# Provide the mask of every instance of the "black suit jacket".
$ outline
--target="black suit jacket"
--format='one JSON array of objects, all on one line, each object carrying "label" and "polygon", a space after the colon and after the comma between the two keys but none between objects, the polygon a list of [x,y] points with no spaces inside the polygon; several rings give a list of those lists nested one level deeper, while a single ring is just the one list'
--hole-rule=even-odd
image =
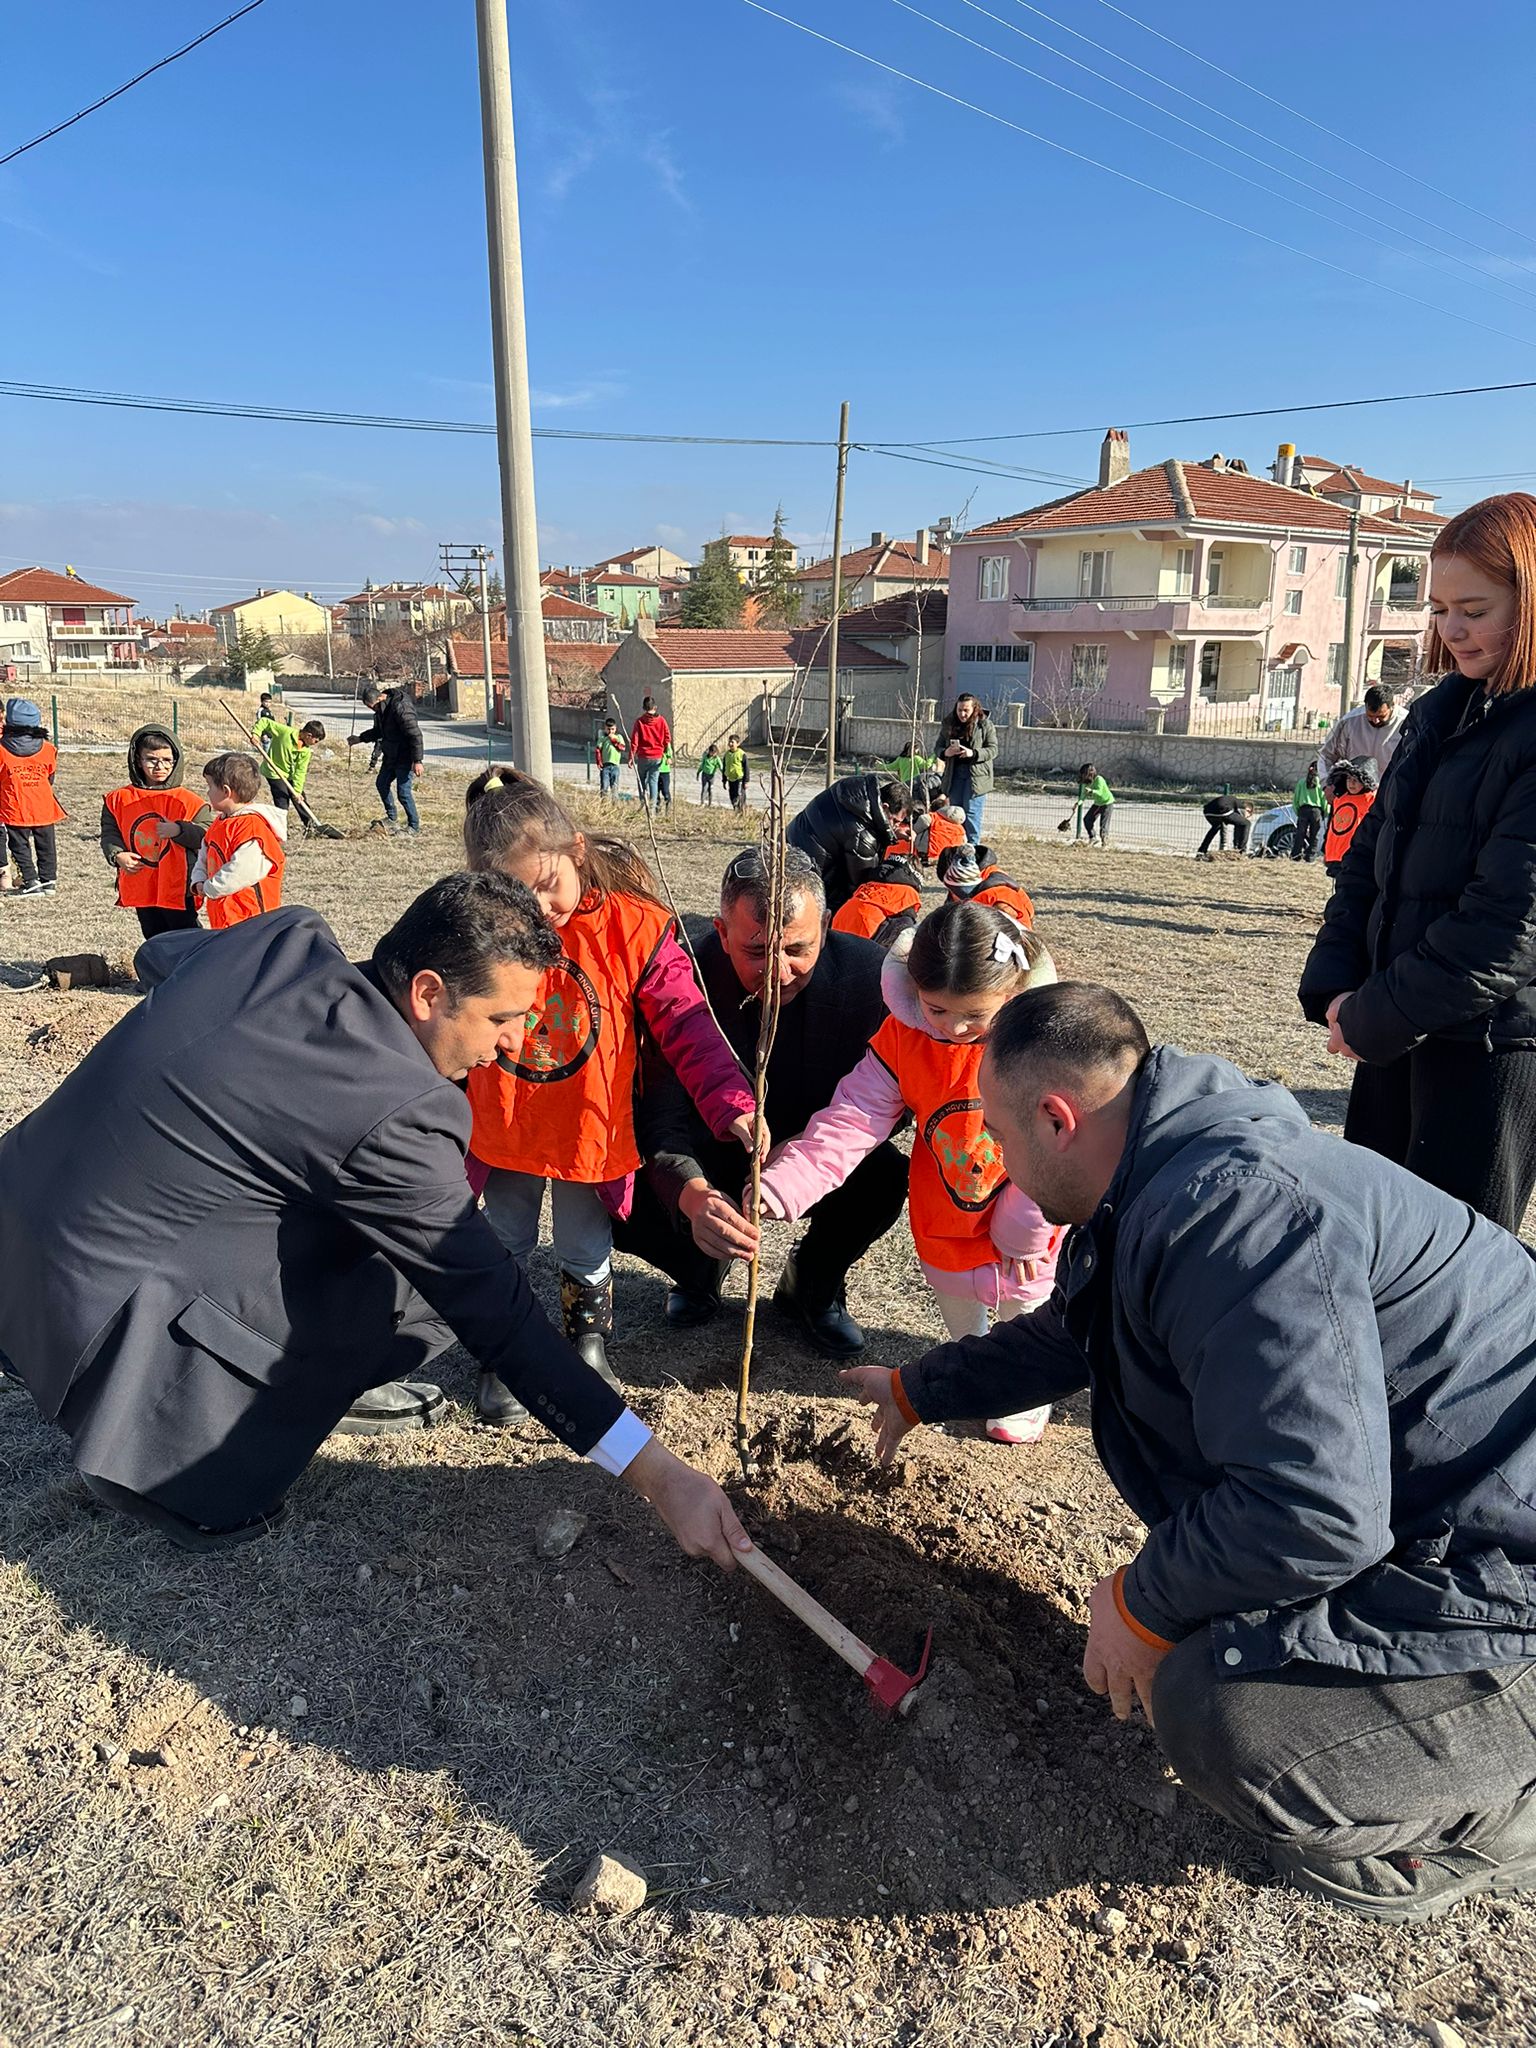
[{"label": "black suit jacket", "polygon": [[[840,1081],[857,1065],[886,1015],[881,989],[882,949],[865,938],[829,930],[815,971],[796,1000],[783,1009],[769,1066],[765,1108],[774,1143],[799,1135],[813,1116],[828,1105]],[[648,1047],[637,1130],[649,1182],[670,1213],[675,1214],[678,1195],[688,1179],[712,1177],[700,1162],[718,1149],[684,1089],[658,1051]],[[723,1030],[749,1076],[754,1071],[761,1012],[758,999],[746,997],[711,921],[690,916],[686,921],[706,993]]]},{"label": "black suit jacket", "polygon": [[543,1316],[522,1273],[476,1208],[463,1172],[471,1118],[463,1089],[440,1076],[370,969],[348,962],[320,916],[295,906],[216,932],[170,933],[140,950],[139,974],[152,989],[39,1108],[0,1141],[0,1351],[45,1412],[69,1429],[80,1468],[156,1498],[201,1522],[228,1525],[271,1504],[362,1390],[423,1362],[455,1335],[575,1451],[590,1450],[624,1410],[622,1401],[588,1370]]}]

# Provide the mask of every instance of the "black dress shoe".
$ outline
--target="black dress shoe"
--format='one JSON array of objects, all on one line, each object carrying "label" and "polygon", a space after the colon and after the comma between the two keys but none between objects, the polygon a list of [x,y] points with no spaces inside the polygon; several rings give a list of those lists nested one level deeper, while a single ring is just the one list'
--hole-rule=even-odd
[{"label": "black dress shoe", "polygon": [[429,1383],[409,1381],[395,1381],[367,1390],[352,1406],[336,1425],[333,1434],[373,1436],[424,1430],[440,1422],[447,1412],[448,1402],[440,1388]]},{"label": "black dress shoe", "polygon": [[775,1305],[787,1310],[798,1322],[812,1346],[824,1356],[835,1359],[849,1359],[864,1351],[866,1341],[863,1330],[848,1312],[841,1292],[822,1306],[807,1305],[802,1298],[792,1253],[774,1293]]},{"label": "black dress shoe", "polygon": [[488,1369],[482,1369],[478,1375],[474,1403],[475,1414],[482,1421],[495,1427],[510,1427],[529,1420],[529,1413],[525,1406],[516,1400],[498,1376]]},{"label": "black dress shoe", "polygon": [[676,1286],[669,1290],[666,1300],[665,1311],[667,1323],[674,1329],[689,1329],[699,1327],[714,1319],[721,1310],[721,1299],[717,1291]]}]

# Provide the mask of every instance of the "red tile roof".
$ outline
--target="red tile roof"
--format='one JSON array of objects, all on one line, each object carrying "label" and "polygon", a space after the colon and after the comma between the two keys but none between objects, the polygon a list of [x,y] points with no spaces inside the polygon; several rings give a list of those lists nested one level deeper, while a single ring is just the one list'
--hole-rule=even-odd
[{"label": "red tile roof", "polygon": [[[646,556],[662,552],[664,544],[653,543],[634,548],[607,558],[603,558],[605,566],[621,566],[638,560]],[[664,550],[675,554],[676,550]]]},{"label": "red tile roof", "polygon": [[[750,629],[674,629],[661,627],[650,642],[673,673],[791,670],[799,667],[826,667],[825,628],[819,627],[785,631]],[[899,669],[902,664],[840,636],[839,669]]]},{"label": "red tile roof", "polygon": [[[866,547],[844,555],[842,559],[842,575],[845,582],[855,582],[872,573],[879,580],[911,582],[948,580],[949,555],[938,548],[930,548],[927,564],[919,563],[914,541],[894,541]],[[799,570],[798,580],[816,582],[831,581],[833,560],[829,557]]]},{"label": "red tile roof", "polygon": [[920,591],[900,592],[879,600],[875,603],[843,615],[840,631],[857,637],[862,634],[911,634],[917,631],[916,616],[920,606],[923,634],[941,636],[947,627],[947,592],[931,588]]},{"label": "red tile roof", "polygon": [[[1166,463],[1138,471],[1112,486],[1088,489],[970,530],[966,541],[1055,532],[1094,531],[1112,527],[1186,523],[1190,517],[1176,502],[1171,471],[1179,472],[1197,523],[1284,528],[1326,534],[1342,534],[1348,531],[1349,513],[1341,504],[1255,476],[1233,471],[1214,471],[1199,464]],[[1376,515],[1363,515],[1360,530],[1367,534],[1401,533],[1401,526],[1390,526]]]},{"label": "red tile roof", "polygon": [[773,545],[773,537],[735,534],[723,536],[728,546],[767,548]]},{"label": "red tile roof", "polygon": [[1411,527],[1432,528],[1449,524],[1449,517],[1416,507],[1399,504],[1388,508],[1373,516],[1381,520]]},{"label": "red tile roof", "polygon": [[545,619],[562,618],[607,623],[607,615],[598,609],[575,601],[556,591],[547,591],[541,601],[541,614]]},{"label": "red tile roof", "polygon": [[[1313,488],[1324,495],[1334,492],[1362,492],[1373,495],[1391,495],[1401,498],[1404,492],[1404,480],[1390,481],[1372,477],[1359,470],[1342,464],[1337,470],[1314,484]],[[1414,490],[1410,495],[1434,499],[1438,494]]]},{"label": "red tile roof", "polygon": [[216,638],[216,628],[210,623],[190,620],[172,619],[167,621],[163,630],[166,638],[180,638],[193,639]]},{"label": "red tile roof", "polygon": [[[617,650],[621,642],[601,643],[553,641],[545,640],[546,662],[588,668],[594,676],[600,675]],[[484,681],[484,658],[481,640],[455,636],[448,641],[451,668],[462,677]],[[508,677],[507,643],[504,639],[492,640],[492,679]]]},{"label": "red tile roof", "polygon": [[10,603],[64,604],[93,603],[132,607],[136,601],[126,596],[42,567],[17,568],[0,576],[0,594]]},{"label": "red tile roof", "polygon": [[584,578],[572,579],[578,582],[582,580],[606,587],[611,586],[657,588],[657,579],[653,577],[639,577],[624,572],[604,570],[594,570]]}]

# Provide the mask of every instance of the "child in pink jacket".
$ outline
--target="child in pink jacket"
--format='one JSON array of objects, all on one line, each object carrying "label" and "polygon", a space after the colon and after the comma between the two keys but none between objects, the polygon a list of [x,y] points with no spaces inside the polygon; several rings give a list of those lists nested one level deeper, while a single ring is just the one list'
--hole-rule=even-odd
[{"label": "child in pink jacket", "polygon": [[[893,1132],[909,1110],[916,1119],[909,1184],[909,1217],[918,1256],[950,1337],[986,1334],[992,1315],[1003,1321],[1031,1311],[1051,1295],[1060,1236],[1032,1201],[1007,1180],[999,1144],[981,1118],[978,1077],[987,1034],[1005,1002],[1028,987],[1056,981],[1054,966],[1039,939],[995,907],[954,901],[931,913],[908,939],[899,940],[884,965],[883,992],[890,1013],[863,1058],[798,1138],[775,1153],[761,1175],[764,1214],[794,1222]],[[1005,1443],[1037,1442],[1049,1418],[1048,1406],[989,1420],[988,1436]]]}]

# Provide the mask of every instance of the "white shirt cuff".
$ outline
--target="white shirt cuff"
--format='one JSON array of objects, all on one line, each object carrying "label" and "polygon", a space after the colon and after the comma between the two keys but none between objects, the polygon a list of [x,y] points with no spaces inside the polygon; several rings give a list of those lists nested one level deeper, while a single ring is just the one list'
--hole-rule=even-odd
[{"label": "white shirt cuff", "polygon": [[585,1456],[610,1476],[620,1476],[651,1439],[652,1431],[632,1410],[627,1408],[599,1441]]}]

